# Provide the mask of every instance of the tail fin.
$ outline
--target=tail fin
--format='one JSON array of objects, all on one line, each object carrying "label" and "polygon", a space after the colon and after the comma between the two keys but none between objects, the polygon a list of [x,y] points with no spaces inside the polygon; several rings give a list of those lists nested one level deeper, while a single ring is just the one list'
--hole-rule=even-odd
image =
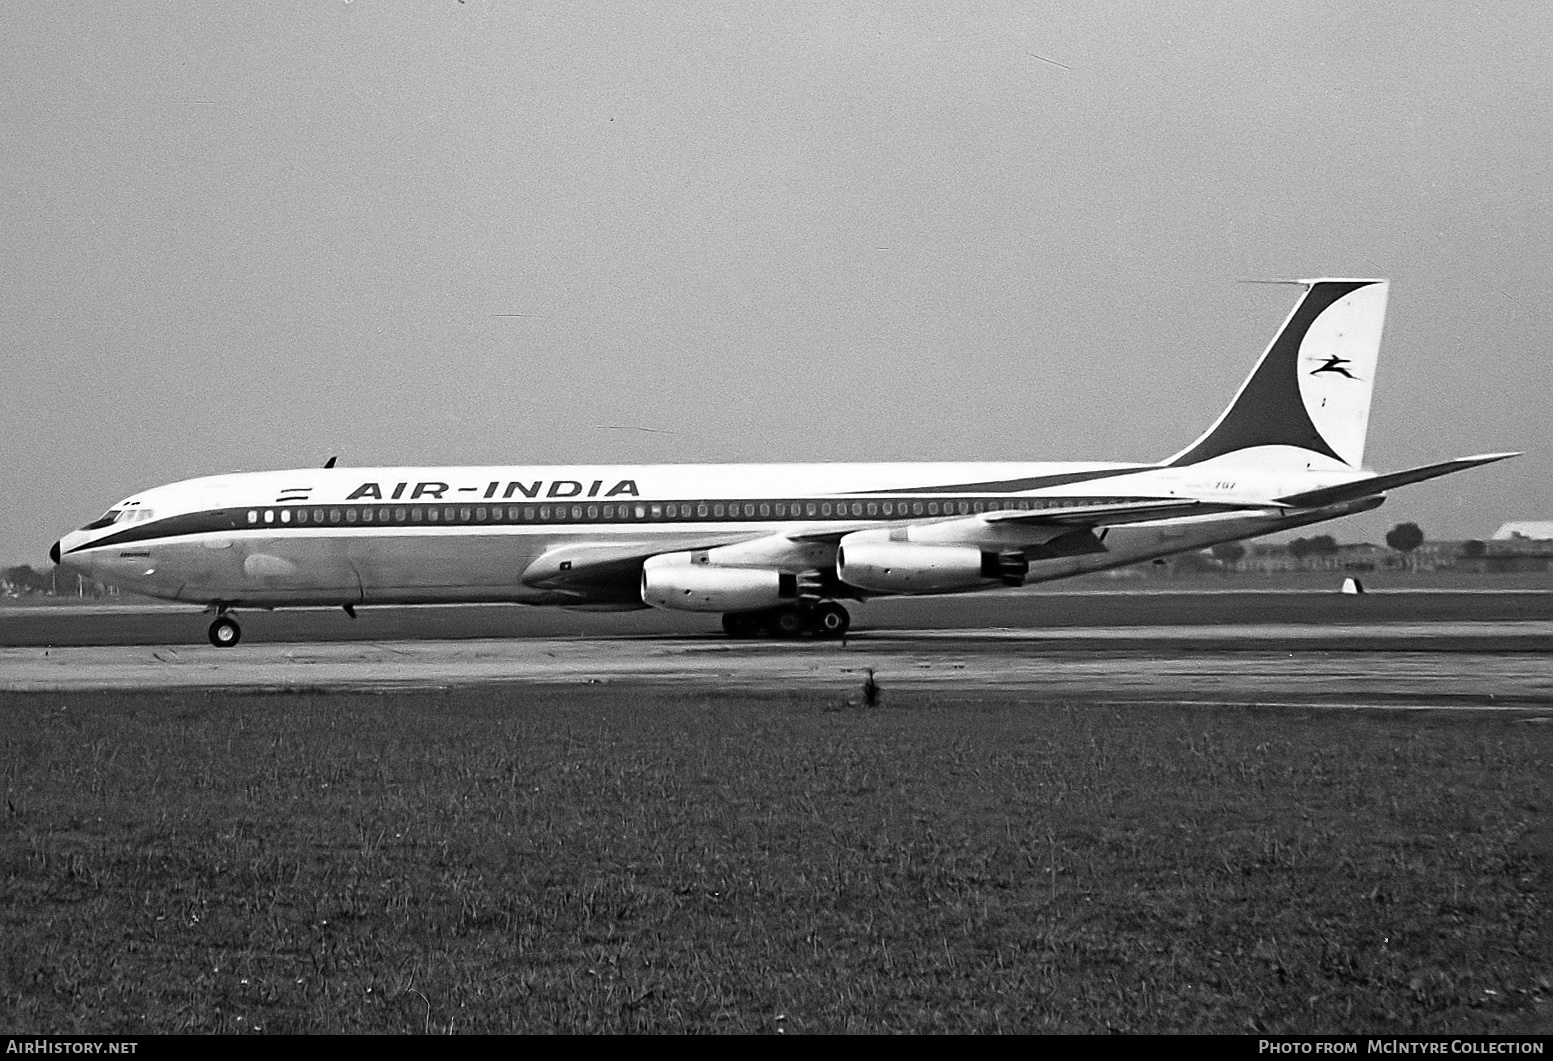
[{"label": "tail fin", "polygon": [[1168,466],[1184,466],[1254,449],[1258,463],[1290,464],[1300,467],[1358,468],[1362,463],[1373,385],[1389,289],[1387,280],[1321,279],[1298,281],[1308,289],[1224,413],[1197,441],[1164,463]]}]

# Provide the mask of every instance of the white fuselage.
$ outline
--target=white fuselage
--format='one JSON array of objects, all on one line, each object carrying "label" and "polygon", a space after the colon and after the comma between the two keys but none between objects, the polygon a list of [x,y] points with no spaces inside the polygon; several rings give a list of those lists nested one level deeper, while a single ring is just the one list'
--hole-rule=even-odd
[{"label": "white fuselage", "polygon": [[[839,541],[871,531],[901,541],[1031,550],[1026,583],[1060,578],[1328,519],[1379,501],[1295,512],[1273,506],[1111,526],[1076,549],[1055,541],[1061,533],[984,519],[985,513],[1173,498],[1244,504],[1357,477],[1347,470],[1268,477],[1216,467],[1181,468],[1105,463],[937,463],[297,469],[199,478],[143,491],[115,506],[113,522],[70,533],[59,542],[62,565],[142,594],[194,603],[260,606],[451,602],[512,602],[610,608],[642,607],[641,566],[645,557],[713,549],[715,565],[795,571],[834,570]],[[832,585],[833,595],[861,596],[873,593]]]}]

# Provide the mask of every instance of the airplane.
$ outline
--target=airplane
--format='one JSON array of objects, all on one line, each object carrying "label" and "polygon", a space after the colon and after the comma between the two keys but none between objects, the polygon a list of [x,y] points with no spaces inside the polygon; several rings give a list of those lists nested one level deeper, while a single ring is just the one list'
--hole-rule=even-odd
[{"label": "airplane", "polygon": [[1160,463],[1050,462],[413,467],[321,468],[226,474],[188,480],[137,492],[54,544],[49,554],[57,565],[135,593],[196,604],[213,613],[209,642],[230,649],[242,636],[232,609],[324,606],[344,608],[392,604],[507,602],[595,610],[663,609],[719,615],[732,637],[842,637],[852,622],[844,602],[896,595],[957,594],[1061,579],[1326,521],[1376,508],[1394,488],[1518,455],[1487,453],[1378,475],[1361,467],[1389,287],[1385,279],[1320,278],[1297,281],[1306,290],[1224,412],[1193,442]]}]

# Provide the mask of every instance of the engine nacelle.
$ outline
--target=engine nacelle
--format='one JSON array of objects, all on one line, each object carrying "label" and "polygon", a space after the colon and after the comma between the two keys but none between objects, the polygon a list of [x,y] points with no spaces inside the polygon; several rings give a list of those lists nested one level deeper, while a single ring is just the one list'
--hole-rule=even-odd
[{"label": "engine nacelle", "polygon": [[992,583],[1014,586],[1021,585],[1029,566],[1023,554],[1014,550],[1000,552],[979,549],[973,546],[921,544],[909,542],[852,540],[850,536],[842,541],[837,553],[837,574],[842,581],[859,588],[879,593],[940,593],[980,588]]},{"label": "engine nacelle", "polygon": [[692,553],[683,552],[652,557],[644,563],[641,587],[641,599],[652,607],[697,612],[739,612],[771,608],[797,599],[799,595],[798,575],[767,568],[720,567],[692,561]]}]

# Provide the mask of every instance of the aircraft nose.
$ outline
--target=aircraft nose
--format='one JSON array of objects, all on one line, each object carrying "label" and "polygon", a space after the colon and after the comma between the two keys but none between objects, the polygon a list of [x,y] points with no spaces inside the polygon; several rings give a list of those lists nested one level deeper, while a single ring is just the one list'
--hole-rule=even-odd
[{"label": "aircraft nose", "polygon": [[50,558],[56,566],[60,564],[60,558],[61,554],[59,541],[56,541],[49,551]]}]

